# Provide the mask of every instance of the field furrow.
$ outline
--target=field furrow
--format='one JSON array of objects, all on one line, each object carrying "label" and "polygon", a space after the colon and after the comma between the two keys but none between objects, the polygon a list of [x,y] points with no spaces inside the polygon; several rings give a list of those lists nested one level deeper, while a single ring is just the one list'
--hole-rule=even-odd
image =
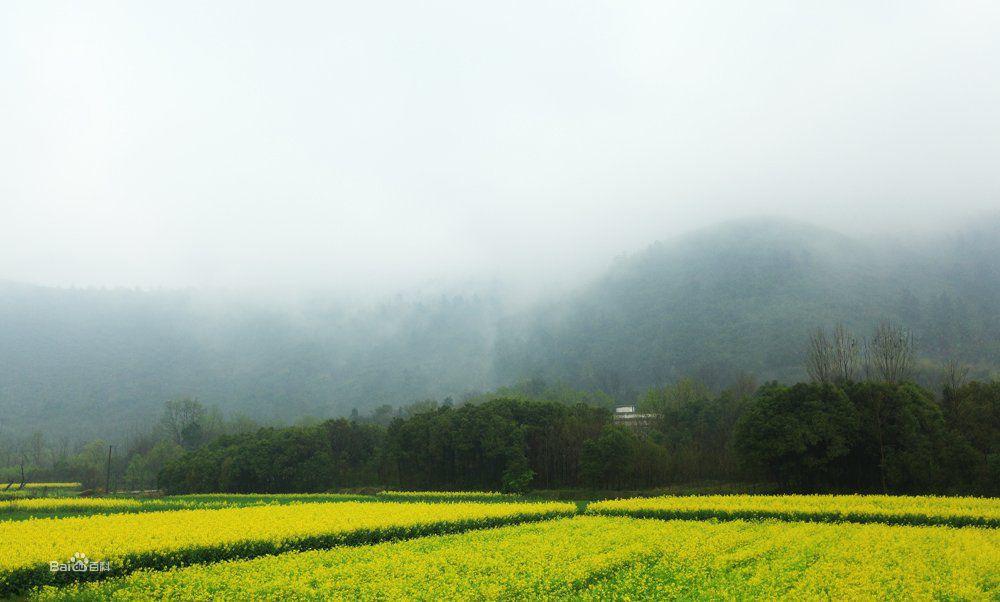
[{"label": "field furrow", "polygon": [[151,599],[205,600],[210,599],[318,600],[325,599],[471,600],[564,598],[569,599],[951,599],[994,600],[1000,588],[1000,532],[990,529],[843,524],[667,521],[585,516],[553,521],[361,547],[306,552],[161,571],[141,571],[120,579],[36,591],[42,599],[142,600]]},{"label": "field furrow", "polygon": [[[565,516],[575,512],[575,505],[560,503],[466,503],[444,504],[369,502],[346,502],[338,503],[307,503],[220,509],[207,509],[0,522],[0,595],[9,595],[40,584],[64,582],[68,579],[106,577],[125,574],[141,568],[159,568],[301,550],[392,540]],[[51,573],[50,561],[64,562],[76,552],[85,553],[90,559],[110,562],[110,571],[98,573]]]},{"label": "field furrow", "polygon": [[0,521],[25,520],[32,518],[56,518],[105,514],[151,512],[192,509],[214,509],[263,505],[274,505],[302,503],[361,501],[376,501],[375,497],[334,494],[194,494],[153,498],[108,497],[98,498],[64,497],[42,497],[0,501]]},{"label": "field furrow", "polygon": [[878,523],[901,525],[973,526],[995,528],[1000,526],[1000,498],[911,496],[811,495],[758,496],[746,495],[722,495],[718,496],[671,496],[600,501],[588,505],[587,513],[609,516],[627,516],[640,518],[745,520],[774,519],[789,521]]}]

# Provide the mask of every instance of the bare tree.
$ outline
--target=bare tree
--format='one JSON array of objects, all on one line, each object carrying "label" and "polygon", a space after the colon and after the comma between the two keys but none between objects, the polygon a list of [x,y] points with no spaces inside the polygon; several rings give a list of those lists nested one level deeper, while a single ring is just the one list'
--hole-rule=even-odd
[{"label": "bare tree", "polygon": [[949,389],[953,391],[962,387],[967,381],[970,370],[969,366],[965,365],[954,359],[950,359],[942,369],[941,382],[942,389]]},{"label": "bare tree", "polygon": [[191,398],[183,398],[183,399],[167,401],[164,405],[164,412],[160,422],[161,426],[173,442],[187,449],[195,447],[201,442],[203,435],[206,410],[200,402]]},{"label": "bare tree", "polygon": [[833,341],[833,375],[834,381],[841,384],[854,380],[860,363],[860,353],[858,339],[845,328],[843,324],[839,324],[835,327]]},{"label": "bare tree", "polygon": [[814,382],[826,383],[832,382],[834,374],[834,350],[824,330],[819,328],[810,335],[806,366],[807,373]]},{"label": "bare tree", "polygon": [[67,461],[69,457],[70,443],[68,436],[62,436],[59,440],[57,449],[56,450],[56,461]]},{"label": "bare tree", "polygon": [[30,450],[32,462],[36,469],[41,468],[46,454],[46,445],[44,435],[41,431],[34,431],[30,437],[27,443]]},{"label": "bare tree", "polygon": [[734,398],[741,401],[751,398],[758,388],[757,378],[752,374],[747,372],[741,372],[737,377],[730,389]]},{"label": "bare tree", "polygon": [[893,383],[898,383],[908,378],[912,373],[914,362],[914,344],[912,335],[908,330],[885,319],[876,326],[871,338],[865,342],[865,367],[868,378]]}]

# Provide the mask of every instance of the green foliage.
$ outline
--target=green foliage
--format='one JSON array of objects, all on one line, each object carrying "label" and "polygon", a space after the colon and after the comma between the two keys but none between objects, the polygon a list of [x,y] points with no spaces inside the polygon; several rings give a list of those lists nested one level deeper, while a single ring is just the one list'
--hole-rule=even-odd
[{"label": "green foliage", "polygon": [[[333,488],[380,483],[405,489],[426,490],[497,490],[518,493],[537,486],[576,486],[580,480],[580,456],[587,442],[600,434],[611,418],[608,410],[586,406],[501,398],[478,404],[431,406],[399,416],[383,431],[378,425],[343,420],[329,421],[313,427],[267,428],[253,433],[223,437],[166,465],[159,475],[160,486],[171,492],[254,492],[321,491]],[[655,470],[661,460],[652,444],[629,435],[629,464],[620,467],[629,484],[651,485],[662,471]]]},{"label": "green foliage", "polygon": [[620,260],[608,273],[584,289],[519,316],[499,332],[497,370],[501,382],[536,374],[578,387],[603,391],[622,401],[633,399],[634,393],[693,375],[716,391],[729,384],[742,372],[791,383],[804,378],[805,341],[815,329],[840,323],[853,332],[867,332],[879,321],[889,319],[912,331],[917,341],[917,352],[931,372],[919,375],[928,384],[937,366],[956,358],[974,366],[976,377],[987,377],[1000,363],[1000,273],[996,259],[1000,254],[1000,222],[918,250],[845,236],[821,228],[775,220],[743,220],[693,233]]},{"label": "green foliage", "polygon": [[941,403],[942,411],[949,431],[948,440],[950,456],[946,471],[950,475],[960,476],[971,490],[985,495],[1000,495],[1000,380],[989,383],[971,382],[954,389],[945,388]]},{"label": "green foliage", "polygon": [[464,401],[468,403],[483,403],[499,397],[525,401],[550,402],[571,405],[581,404],[601,408],[612,408],[616,402],[613,397],[601,391],[582,390],[574,388],[562,382],[551,382],[539,376],[522,381],[514,386],[499,387],[495,392],[465,396]]},{"label": "green foliage", "polygon": [[593,487],[616,487],[621,488],[624,484],[626,472],[632,461],[634,450],[633,437],[621,427],[609,426],[603,430],[600,436],[585,443],[582,450],[580,474],[582,482]]},{"label": "green foliage", "polygon": [[70,460],[70,471],[77,476],[84,489],[102,487],[106,484],[106,465],[108,450],[108,444],[102,440],[95,440],[85,444],[81,452]]},{"label": "green foliage", "polygon": [[944,483],[947,476],[942,461],[947,443],[945,425],[941,412],[930,393],[911,383],[899,384],[864,382],[848,385],[845,389],[858,413],[858,443],[855,447],[852,460],[858,484],[866,488],[879,488],[884,492],[923,492],[934,491]]},{"label": "green foliage", "polygon": [[527,486],[528,472],[533,486],[543,483],[575,483],[579,453],[583,440],[600,429],[609,416],[607,411],[581,405],[567,406],[563,404],[501,398],[478,404],[465,404],[456,408],[445,406],[394,421],[387,431],[387,455],[392,473],[405,489],[496,489],[519,490]]},{"label": "green foliage", "polygon": [[350,485],[371,484],[378,481],[376,466],[382,435],[378,428],[339,419],[308,427],[266,428],[253,433],[221,437],[210,445],[188,453],[165,465],[159,474],[159,486],[170,492],[196,493],[225,492],[243,493],[262,492],[317,492]]},{"label": "green foliage", "polygon": [[951,427],[964,434],[977,452],[985,456],[1000,452],[1000,380],[989,383],[975,382],[968,383],[956,389],[944,389],[941,406],[945,417]]},{"label": "green foliage", "polygon": [[513,493],[522,494],[527,492],[530,484],[534,477],[534,472],[530,468],[524,453],[515,453],[509,460],[502,476],[502,491],[506,493]]},{"label": "green foliage", "polygon": [[584,445],[581,456],[580,483],[596,489],[620,489],[630,487],[647,487],[665,482],[668,478],[669,463],[666,452],[662,447],[645,438],[639,437],[627,429],[619,426],[607,425],[598,438],[587,441]]},{"label": "green foliage", "polygon": [[674,482],[689,482],[703,480],[730,480],[740,477],[732,446],[732,439],[736,421],[742,414],[750,396],[755,392],[756,386],[750,377],[742,377],[735,386],[715,397],[703,383],[687,378],[665,387],[649,390],[641,400],[639,406],[641,411],[655,415],[655,430],[651,439],[663,447],[670,463],[670,479]]},{"label": "green foliage", "polygon": [[[747,469],[783,484],[790,491],[834,490],[860,492],[903,493],[965,493],[996,494],[998,484],[990,472],[991,411],[1000,388],[974,383],[945,394],[945,413],[928,391],[912,383],[861,382],[844,384],[843,388],[828,384],[801,384],[789,387],[772,384],[762,388],[740,421],[734,442]],[[980,429],[978,423],[959,419],[961,406],[989,425]]]},{"label": "green foliage", "polygon": [[750,469],[784,485],[793,490],[814,490],[837,485],[841,482],[846,468],[845,459],[851,450],[858,428],[857,412],[844,392],[831,384],[801,383],[789,388],[773,383],[762,388],[736,429],[736,445]]},{"label": "green foliage", "polygon": [[[944,413],[927,391],[911,383],[848,383],[842,386],[805,382],[790,387],[771,383],[754,392],[752,380],[743,378],[739,385],[715,395],[692,380],[649,391],[641,400],[640,411],[651,415],[648,426],[634,429],[614,424],[606,408],[505,398],[458,405],[427,403],[398,412],[387,429],[365,419],[328,421],[311,426],[272,428],[225,437],[170,462],[160,472],[160,486],[172,492],[270,492],[315,491],[379,484],[409,490],[488,490],[522,493],[528,490],[587,486],[596,489],[636,489],[715,480],[774,483],[784,491],[838,491],[908,493],[995,493],[997,464],[994,415],[1000,387],[973,383],[947,393]],[[158,454],[150,452],[143,461],[148,462]]]}]

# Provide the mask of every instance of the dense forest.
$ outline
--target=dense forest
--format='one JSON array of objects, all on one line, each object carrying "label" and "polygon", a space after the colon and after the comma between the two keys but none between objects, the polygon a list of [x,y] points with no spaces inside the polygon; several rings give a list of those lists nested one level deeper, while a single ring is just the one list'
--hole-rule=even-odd
[{"label": "dense forest", "polygon": [[527,392],[546,393],[537,383],[456,406],[450,401],[415,406],[388,421],[339,419],[301,428],[267,429],[221,438],[168,462],[157,476],[160,487],[179,492],[323,491],[330,488],[377,485],[414,489],[500,489],[506,491],[582,487],[612,489],[649,488],[704,481],[758,483],[786,492],[840,492],[1000,494],[1000,382],[966,381],[968,370],[954,363],[938,395],[908,380],[914,368],[913,338],[906,330],[885,321],[862,341],[841,325],[830,337],[822,329],[812,334],[806,361],[812,381],[786,386],[773,381],[758,387],[748,376],[715,396],[704,384],[690,379],[647,391],[637,404],[643,422],[616,422],[598,397],[543,401]]},{"label": "dense forest", "polygon": [[318,294],[284,303],[251,302],[234,293],[207,294],[191,291],[60,289],[0,283],[0,446],[26,447],[37,433],[75,449],[92,438],[122,440],[143,431],[167,400],[195,397],[229,420],[288,425],[304,417],[325,418],[369,413],[386,404],[399,407],[426,399],[466,400],[513,383],[535,380],[608,397],[608,405],[632,402],[648,390],[691,377],[718,394],[751,373],[761,381],[797,382],[807,378],[802,352],[810,331],[840,322],[861,333],[883,318],[906,326],[916,338],[918,355],[912,379],[925,388],[941,390],[941,374],[951,360],[969,367],[971,378],[987,381],[997,376],[1000,356],[1000,221],[984,222],[942,237],[900,241],[862,235],[848,236],[800,223],[760,219],[736,221],[686,235],[618,260],[602,277],[569,293],[516,306],[501,285],[407,294],[376,302],[352,302]]},{"label": "dense forest", "polygon": [[[815,333],[808,361],[813,380],[788,386],[772,381],[759,386],[748,375],[718,394],[692,378],[646,391],[636,404],[645,421],[629,424],[614,420],[607,396],[548,386],[537,380],[464,401],[426,401],[399,408],[383,406],[368,414],[284,427],[262,427],[248,420],[229,421],[190,398],[166,403],[157,426],[113,449],[105,441],[92,441],[76,454],[37,439],[26,455],[30,480],[81,480],[87,487],[132,490],[162,488],[169,492],[305,492],[367,487],[414,489],[523,491],[577,488],[629,490],[697,483],[741,483],[758,491],[908,493],[1000,495],[1000,382],[968,381],[966,369],[954,368],[940,391],[933,392],[905,379],[913,363],[904,345],[900,361],[880,362],[872,349],[877,333],[859,349],[847,343],[848,361],[837,363],[838,344]],[[20,475],[10,466],[3,478],[16,484]]]},{"label": "dense forest", "polygon": [[1000,252],[1000,221],[962,230],[950,237],[923,241],[852,237],[815,227],[775,220],[740,220],[658,244],[637,255],[621,259],[606,275],[578,292],[505,322],[497,347],[497,374],[501,382],[536,374],[627,400],[649,387],[692,375],[717,390],[734,382],[743,372],[791,383],[805,377],[801,343],[814,328],[841,323],[860,333],[885,318],[906,325],[917,339],[921,363],[913,378],[932,388],[941,366],[954,358],[970,366],[977,377],[989,378],[1000,370]]},{"label": "dense forest", "polygon": [[770,382],[753,392],[745,385],[714,396],[697,383],[686,381],[647,393],[642,407],[657,418],[646,433],[613,423],[609,410],[581,403],[571,404],[502,397],[455,407],[448,403],[394,418],[386,427],[370,421],[339,419],[311,425],[224,436],[165,464],[158,476],[160,486],[175,492],[288,492],[377,485],[411,489],[475,489],[515,491],[576,487],[628,489],[707,481],[766,483],[781,491],[999,494],[1000,490],[1000,383],[971,382],[943,391],[940,400],[916,384],[867,381],[842,383],[800,383],[789,387]]}]

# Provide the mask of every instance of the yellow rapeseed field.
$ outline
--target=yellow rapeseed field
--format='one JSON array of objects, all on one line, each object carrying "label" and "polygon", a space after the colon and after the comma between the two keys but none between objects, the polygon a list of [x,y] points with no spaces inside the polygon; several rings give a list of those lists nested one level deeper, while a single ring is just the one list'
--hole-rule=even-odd
[{"label": "yellow rapeseed field", "polygon": [[992,529],[808,523],[663,521],[588,516],[379,545],[306,552],[163,571],[141,571],[120,579],[37,592],[42,599],[185,600],[277,600],[378,599],[382,600],[609,599],[837,599],[841,600],[914,599],[995,600],[1000,586],[1000,532]]},{"label": "yellow rapeseed field", "polygon": [[38,489],[42,488],[55,489],[77,489],[81,488],[81,483],[77,482],[36,482],[34,483],[27,483],[24,488],[33,488]]},{"label": "yellow rapeseed field", "polygon": [[103,498],[57,497],[34,498],[20,497],[0,502],[0,520],[17,519],[36,517],[69,516],[189,509],[241,507],[257,505],[273,505],[303,503],[352,501],[376,501],[376,497],[333,494],[193,494],[158,498],[139,498],[117,497]]},{"label": "yellow rapeseed field", "polygon": [[[212,499],[202,499],[178,497],[151,499],[143,499],[120,497],[94,498],[68,497],[44,497],[40,498],[18,498],[0,502],[0,521],[14,514],[23,517],[68,516],[86,514],[107,514],[131,512],[210,508],[240,507],[251,505],[263,505],[283,502],[259,498],[241,499],[224,498]],[[295,501],[308,502],[309,498]]]},{"label": "yellow rapeseed field", "polygon": [[364,496],[348,494],[326,493],[279,493],[261,494],[255,493],[245,494],[223,493],[200,493],[194,494],[173,495],[159,498],[168,501],[192,501],[204,503],[227,503],[235,505],[244,505],[256,503],[287,502],[323,502],[346,501],[357,501],[361,498],[372,496]]},{"label": "yellow rapeseed field", "polygon": [[1000,527],[1000,498],[908,496],[812,495],[754,496],[749,495],[671,496],[602,501],[590,504],[587,509],[588,513],[653,518],[709,519],[753,519],[766,518],[836,522],[877,522],[890,524]]},{"label": "yellow rapeseed field", "polygon": [[460,501],[516,501],[519,497],[514,494],[495,492],[457,491],[397,491],[387,490],[377,494],[378,498],[402,501],[435,501],[439,502]]},{"label": "yellow rapeseed field", "polygon": [[0,595],[7,595],[31,586],[67,577],[49,572],[49,562],[66,559],[78,551],[92,560],[111,562],[112,572],[123,573],[142,567],[160,567],[282,552],[289,550],[318,548],[448,532],[572,514],[576,506],[562,503],[503,503],[409,504],[377,502],[341,502],[337,503],[307,503],[207,510],[203,509],[0,522]]},{"label": "yellow rapeseed field", "polygon": [[143,502],[133,498],[89,498],[70,497],[66,498],[29,498],[0,502],[0,519],[4,512],[54,512],[64,510],[75,510],[120,511],[126,509],[136,509],[141,507]]}]

